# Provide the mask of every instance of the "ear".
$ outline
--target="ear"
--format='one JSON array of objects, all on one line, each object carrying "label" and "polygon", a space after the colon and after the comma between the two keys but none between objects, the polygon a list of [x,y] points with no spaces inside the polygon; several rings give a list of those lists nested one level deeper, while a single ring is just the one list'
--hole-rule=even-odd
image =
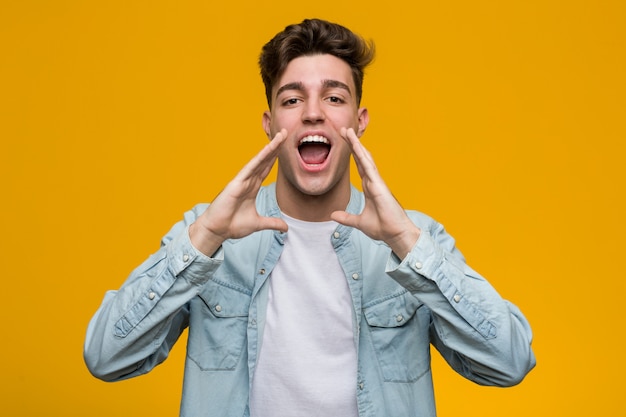
[{"label": "ear", "polygon": [[272,139],[271,130],[271,112],[266,110],[263,114],[262,118],[262,122],[263,128],[267,136],[270,141]]},{"label": "ear", "polygon": [[363,107],[358,110],[358,127],[357,136],[360,138],[364,133],[367,126],[369,122],[369,114],[367,108]]}]

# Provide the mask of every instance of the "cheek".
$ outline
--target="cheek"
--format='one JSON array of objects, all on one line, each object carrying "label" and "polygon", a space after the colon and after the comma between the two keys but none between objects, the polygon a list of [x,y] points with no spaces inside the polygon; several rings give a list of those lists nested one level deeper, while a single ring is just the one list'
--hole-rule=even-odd
[{"label": "cheek", "polygon": [[292,125],[299,120],[298,116],[295,111],[291,111],[277,110],[274,114],[272,121],[271,126],[278,131],[282,128],[286,128],[291,125]]},{"label": "cheek", "polygon": [[337,157],[341,160],[343,160],[349,162],[350,155],[350,151],[348,145],[342,140],[342,142],[334,145],[334,149],[333,149],[336,156]]},{"label": "cheek", "polygon": [[328,121],[338,130],[344,127],[348,128],[352,127],[357,132],[359,125],[359,121],[358,114],[356,114],[352,111],[346,111],[345,113],[337,114],[333,116],[328,117]]},{"label": "cheek", "polygon": [[292,148],[288,149],[284,147],[278,152],[278,164],[284,172],[292,172],[298,169],[299,163],[299,157],[298,152],[293,150]]}]

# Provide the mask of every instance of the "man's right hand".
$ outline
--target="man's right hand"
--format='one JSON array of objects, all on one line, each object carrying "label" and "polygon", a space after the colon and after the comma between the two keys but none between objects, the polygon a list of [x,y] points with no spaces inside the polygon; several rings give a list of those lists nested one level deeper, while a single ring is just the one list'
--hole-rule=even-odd
[{"label": "man's right hand", "polygon": [[287,225],[281,218],[263,217],[257,212],[255,202],[259,189],[275,163],[279,149],[287,137],[287,131],[283,128],[235,177],[214,200],[203,214],[190,226],[189,231],[191,242],[198,250],[208,256],[212,256],[226,239],[237,238],[242,238],[254,232],[269,229],[287,232]]}]

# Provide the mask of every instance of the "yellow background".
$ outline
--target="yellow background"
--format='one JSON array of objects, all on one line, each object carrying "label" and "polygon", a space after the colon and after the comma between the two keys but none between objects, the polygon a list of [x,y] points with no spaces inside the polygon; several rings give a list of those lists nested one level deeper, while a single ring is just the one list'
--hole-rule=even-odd
[{"label": "yellow background", "polygon": [[185,342],[177,344],[168,361],[146,376],[110,385],[91,378],[81,359],[85,328],[107,289],[118,288],[131,270],[158,247],[160,237],[195,203],[209,201],[265,142],[261,127],[264,96],[256,61],[261,46],[285,25],[316,16],[342,23],[376,42],[379,55],[366,75],[364,101],[372,120],[364,138],[390,188],[405,207],[423,210],[443,222],[473,267],[487,277],[503,295],[521,307],[533,326],[538,366],[519,387],[508,389],[478,387],[454,374],[434,355],[436,395],[440,417],[624,415],[624,300],[626,296],[623,235],[626,90],[625,6],[621,0],[568,0],[348,2],[322,0],[317,2],[117,1],[3,1],[0,7],[0,141],[2,295],[0,304],[2,322],[0,416],[174,416],[178,413]]}]

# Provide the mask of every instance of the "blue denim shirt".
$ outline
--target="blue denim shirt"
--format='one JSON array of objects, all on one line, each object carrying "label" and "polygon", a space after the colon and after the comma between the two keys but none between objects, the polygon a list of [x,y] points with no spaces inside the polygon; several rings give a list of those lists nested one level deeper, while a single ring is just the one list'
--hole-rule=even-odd
[{"label": "blue denim shirt", "polygon": [[[517,307],[500,297],[487,281],[469,267],[442,226],[423,214],[407,210],[409,217],[423,231],[412,251],[402,260],[398,259],[384,243],[370,239],[358,230],[340,225],[330,237],[350,288],[353,306],[354,335],[358,359],[356,390],[358,410],[361,417],[379,417],[436,416],[430,362],[430,344],[435,347],[455,371],[478,384],[508,386],[519,383],[536,363],[531,346],[532,334],[528,323]],[[267,299],[268,280],[283,248],[284,234],[276,231],[261,231],[241,239],[226,241],[213,257],[207,257],[192,247],[187,228],[208,206],[198,204],[163,239],[161,248],[134,271],[118,291],[109,291],[88,326],[84,353],[87,366],[95,376],[107,381],[121,380],[146,373],[164,360],[184,329],[189,327],[181,416],[243,417],[249,415],[248,400],[263,331]],[[273,185],[261,189],[257,198],[257,210],[264,216],[280,216]],[[362,194],[353,188],[347,211],[358,214],[365,204]]]}]

